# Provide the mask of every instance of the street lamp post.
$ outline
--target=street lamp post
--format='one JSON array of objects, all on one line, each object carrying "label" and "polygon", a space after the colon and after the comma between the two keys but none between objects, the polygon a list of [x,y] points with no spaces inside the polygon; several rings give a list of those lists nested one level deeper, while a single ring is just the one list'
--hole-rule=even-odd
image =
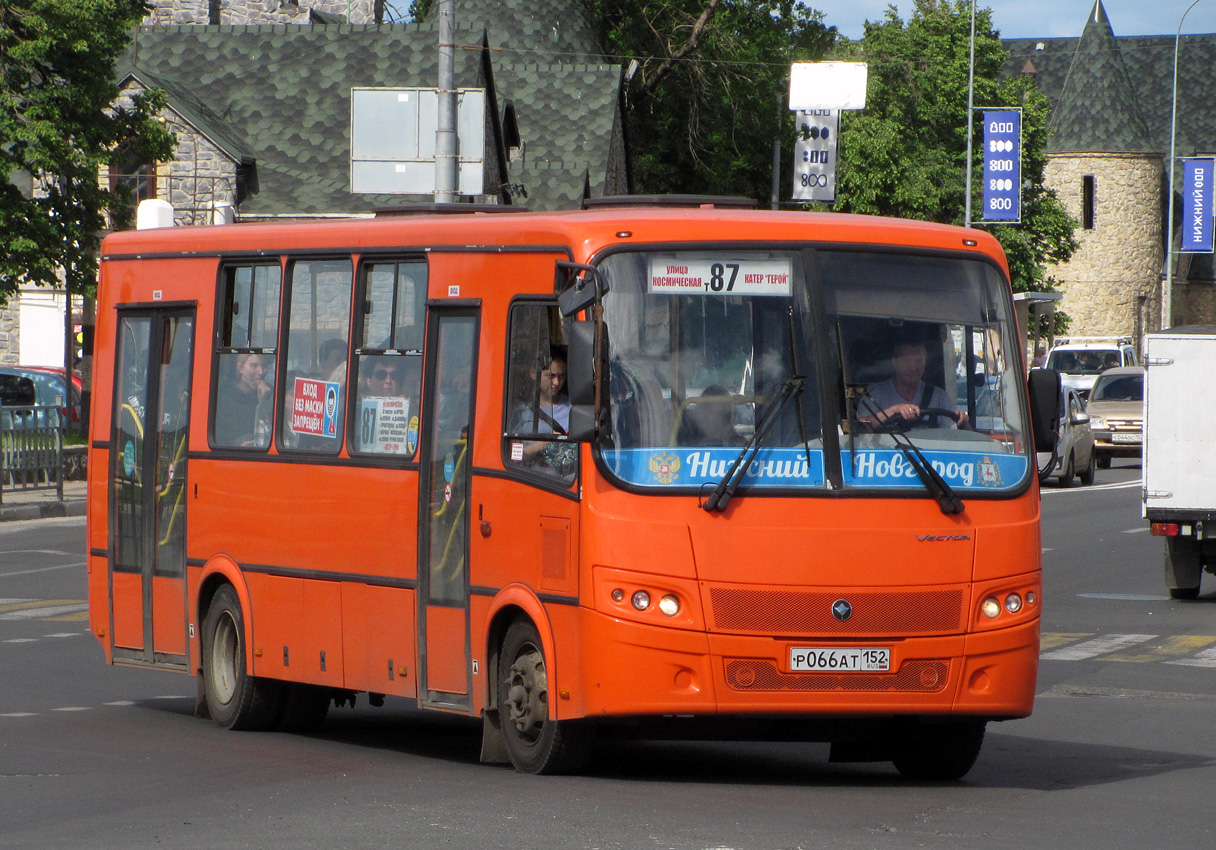
[{"label": "street lamp post", "polygon": [[971,1],[968,99],[966,121],[966,155],[965,188],[965,206],[964,227],[971,227],[972,188],[973,124],[975,33],[976,0]]},{"label": "street lamp post", "polygon": [[1201,0],[1194,0],[1181,17],[1176,33],[1173,63],[1173,73],[1171,103],[1170,149],[1169,158],[1167,163],[1168,181],[1167,243],[1165,260],[1166,272],[1162,297],[1161,328],[1166,329],[1172,325],[1173,246],[1174,224],[1174,178],[1176,134],[1178,59],[1181,28],[1186,16]]}]

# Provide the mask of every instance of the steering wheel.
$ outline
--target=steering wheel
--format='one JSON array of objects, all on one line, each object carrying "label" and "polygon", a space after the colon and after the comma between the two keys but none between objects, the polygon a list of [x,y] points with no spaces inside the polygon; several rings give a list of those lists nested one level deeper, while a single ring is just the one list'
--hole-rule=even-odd
[{"label": "steering wheel", "polygon": [[901,413],[896,413],[891,416],[893,426],[906,430],[914,426],[927,426],[938,417],[946,419],[957,424],[958,418],[957,412],[948,409],[931,407],[920,408],[920,415],[909,420],[903,417]]}]

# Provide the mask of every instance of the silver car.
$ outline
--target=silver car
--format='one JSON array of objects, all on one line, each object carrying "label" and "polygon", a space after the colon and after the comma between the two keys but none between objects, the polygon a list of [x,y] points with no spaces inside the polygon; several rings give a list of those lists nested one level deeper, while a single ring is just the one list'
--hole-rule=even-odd
[{"label": "silver car", "polygon": [[[1077,476],[1085,486],[1094,483],[1098,461],[1094,435],[1091,429],[1091,419],[1077,390],[1066,387],[1063,392],[1057,456],[1050,470],[1041,474],[1041,480],[1055,477],[1061,487],[1071,486]],[[1040,471],[1051,461],[1050,453],[1039,452],[1037,458]]]},{"label": "silver car", "polygon": [[1142,444],[1144,384],[1145,370],[1142,366],[1111,368],[1099,376],[1090,395],[1088,406],[1097,449],[1099,467],[1108,468],[1113,457],[1140,457]]}]

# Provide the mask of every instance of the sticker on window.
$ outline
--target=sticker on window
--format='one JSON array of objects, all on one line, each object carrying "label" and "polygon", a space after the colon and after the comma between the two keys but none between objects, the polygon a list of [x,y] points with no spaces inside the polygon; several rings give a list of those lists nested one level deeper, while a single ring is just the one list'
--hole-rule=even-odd
[{"label": "sticker on window", "polygon": [[412,455],[417,441],[417,417],[411,418],[409,414],[409,399],[397,397],[374,397],[363,399],[360,406],[360,443],[365,451],[390,454]]},{"label": "sticker on window", "polygon": [[297,378],[294,385],[294,396],[292,402],[291,431],[297,434],[304,434],[329,438],[337,438],[337,415],[340,408],[341,386],[338,382],[329,382],[311,379]]},{"label": "sticker on window", "polygon": [[792,260],[788,258],[761,259],[753,258],[700,258],[651,256],[649,262],[648,292],[654,294],[722,296],[731,295],[788,297],[792,290]]}]

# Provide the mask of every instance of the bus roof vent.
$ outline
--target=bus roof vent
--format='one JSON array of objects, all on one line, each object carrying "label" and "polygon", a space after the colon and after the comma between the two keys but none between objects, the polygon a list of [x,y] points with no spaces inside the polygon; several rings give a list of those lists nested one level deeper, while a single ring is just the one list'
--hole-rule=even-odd
[{"label": "bus roof vent", "polygon": [[415,215],[457,214],[488,213],[516,213],[529,211],[526,207],[500,204],[446,203],[440,204],[407,204],[391,207],[377,208],[373,210],[376,217],[385,217]]},{"label": "bus roof vent", "polygon": [[758,205],[753,199],[741,197],[670,194],[672,195],[622,195],[583,199],[583,209],[598,209],[627,207],[632,208],[693,208],[712,209],[716,208],[755,209]]}]

